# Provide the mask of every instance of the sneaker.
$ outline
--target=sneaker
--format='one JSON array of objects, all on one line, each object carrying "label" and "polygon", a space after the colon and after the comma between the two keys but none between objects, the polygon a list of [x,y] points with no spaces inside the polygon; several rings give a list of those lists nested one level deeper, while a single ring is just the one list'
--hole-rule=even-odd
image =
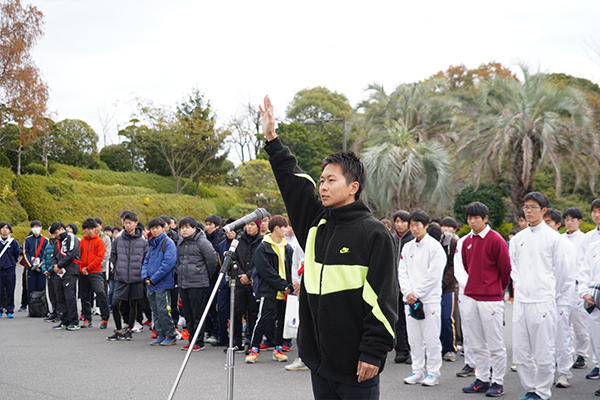
[{"label": "sneaker", "polygon": [[[235,353],[243,353],[245,352],[245,348],[242,346],[237,346],[237,345],[232,348]],[[224,353],[227,353],[228,349],[228,348],[223,349]]]},{"label": "sneaker", "polygon": [[437,378],[430,374],[427,374],[424,378],[422,382],[422,385],[425,386],[435,386],[439,384],[439,378]]},{"label": "sneaker", "polygon": [[21,306],[18,310],[18,312],[23,312],[27,310],[27,307],[25,306]]},{"label": "sneaker", "polygon": [[123,334],[118,332],[116,329],[113,334],[113,335],[107,337],[107,341],[115,341],[123,339]]},{"label": "sneaker", "polygon": [[302,358],[296,358],[292,363],[285,366],[285,370],[292,371],[304,370],[308,370],[308,368],[305,364],[301,359]]},{"label": "sneaker", "polygon": [[591,379],[595,380],[600,379],[600,371],[598,367],[594,367],[591,372],[586,375],[586,379]]},{"label": "sneaker", "polygon": [[75,331],[80,329],[80,326],[78,325],[73,324],[69,324],[66,328],[66,330],[71,331]]},{"label": "sneaker", "polygon": [[534,392],[528,392],[523,396],[518,399],[519,400],[530,400],[534,398],[533,395],[538,395]]},{"label": "sneaker", "polygon": [[452,362],[456,361],[456,353],[452,352],[448,352],[443,355],[442,359],[446,361]]},{"label": "sneaker", "polygon": [[578,355],[576,360],[573,365],[572,368],[577,369],[584,369],[586,366],[586,362],[584,357],[580,355]]},{"label": "sneaker", "polygon": [[284,344],[284,345],[281,346],[281,351],[285,352],[289,352],[291,349],[290,347]]},{"label": "sneaker", "polygon": [[143,331],[143,325],[136,321],[132,330],[131,331],[135,333],[141,333],[139,332]]},{"label": "sneaker", "polygon": [[122,335],[122,339],[124,339],[128,341],[131,341],[132,339],[132,331],[128,329],[128,330],[123,333]]},{"label": "sneaker", "polygon": [[62,329],[66,329],[67,326],[64,324],[63,324],[60,323],[56,325],[52,327],[52,329],[56,329],[57,330]]},{"label": "sneaker", "polygon": [[93,326],[91,321],[88,321],[86,318],[86,321],[85,319],[81,325],[81,328],[92,328]]},{"label": "sneaker", "polygon": [[48,317],[43,319],[44,322],[54,322],[57,317],[56,315],[52,314],[51,313]]},{"label": "sneaker", "polygon": [[219,341],[218,340],[215,336],[210,336],[204,341],[207,343],[211,344],[215,344]]},{"label": "sneaker", "polygon": [[154,338],[152,339],[157,338],[157,334],[155,329],[153,329],[152,332],[152,336],[150,337]]},{"label": "sneaker", "polygon": [[93,310],[93,315],[99,315],[97,316],[101,315],[99,307],[95,307]]},{"label": "sneaker", "polygon": [[7,318],[10,319],[14,319],[14,314],[12,313],[7,313]]},{"label": "sneaker", "polygon": [[152,324],[153,323],[149,320],[147,320],[143,322],[142,325],[147,326],[151,326]]},{"label": "sneaker", "polygon": [[195,345],[194,346],[192,350],[194,352],[205,350],[206,346],[205,345],[201,345],[201,346],[197,344]]},{"label": "sneaker", "polygon": [[162,346],[170,346],[175,345],[177,341],[176,337],[167,337],[159,344]]},{"label": "sneaker", "polygon": [[273,353],[272,359],[275,361],[283,362],[287,362],[288,360],[288,356],[284,354],[282,350],[281,351],[281,346],[277,346]]},{"label": "sneaker", "polygon": [[[165,339],[165,337],[161,336],[158,337],[149,344],[152,346],[156,346],[161,345],[161,344]],[[190,346],[188,345],[187,345],[188,347]],[[186,348],[185,350],[187,350]]]},{"label": "sneaker", "polygon": [[84,321],[86,319],[84,315],[82,315],[84,314],[80,315],[79,319],[80,321]]},{"label": "sneaker", "polygon": [[464,387],[462,389],[463,393],[486,393],[490,387],[490,383],[488,382],[484,382],[478,379],[476,379],[470,386]]},{"label": "sneaker", "polygon": [[600,397],[600,389],[599,389],[595,391],[594,394],[596,396]]},{"label": "sneaker", "polygon": [[511,364],[510,370],[514,372],[517,372],[517,366],[513,364],[512,366]]},{"label": "sneaker", "polygon": [[410,353],[399,353],[397,352],[395,357],[394,360],[395,363],[405,363],[408,358],[410,358]]},{"label": "sneaker", "polygon": [[559,388],[569,388],[570,386],[567,375],[561,374],[556,381],[556,387]]},{"label": "sneaker", "polygon": [[177,324],[177,326],[181,329],[186,326],[186,321],[184,317],[183,316],[179,316]]},{"label": "sneaker", "polygon": [[470,366],[467,364],[465,364],[461,371],[457,372],[456,375],[458,377],[465,377],[474,376],[474,368]]},{"label": "sneaker", "polygon": [[101,322],[100,329],[106,329],[108,324],[108,321],[104,320]]},{"label": "sneaker", "polygon": [[423,374],[415,373],[413,372],[407,377],[403,380],[405,384],[413,385],[416,384],[420,384],[423,382],[424,376]]},{"label": "sneaker", "polygon": [[255,363],[258,357],[258,349],[255,347],[250,350],[248,355],[246,356],[245,361],[247,363]]},{"label": "sneaker", "polygon": [[274,347],[273,345],[269,345],[269,344],[264,343],[259,346],[260,351],[261,350],[264,350],[273,348]]},{"label": "sneaker", "polygon": [[489,388],[486,392],[485,395],[488,397],[500,397],[504,394],[503,389],[503,385],[494,382]]}]

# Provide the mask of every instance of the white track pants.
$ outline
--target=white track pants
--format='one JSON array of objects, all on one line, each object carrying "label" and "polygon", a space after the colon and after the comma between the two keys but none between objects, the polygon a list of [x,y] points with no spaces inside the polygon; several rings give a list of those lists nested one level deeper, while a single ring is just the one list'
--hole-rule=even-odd
[{"label": "white track pants", "polygon": [[572,306],[557,306],[556,335],[555,351],[556,363],[556,370],[558,375],[566,375],[570,380],[572,376],[571,368],[573,364],[573,356],[571,351],[572,347],[570,325],[570,315],[572,311]]},{"label": "white track pants", "polygon": [[440,371],[442,363],[441,353],[442,349],[440,338],[441,326],[441,302],[424,304],[423,308],[425,315],[425,319],[421,320],[417,320],[409,315],[409,307],[406,307],[406,322],[408,339],[411,350],[412,366],[413,372],[420,374],[430,374],[437,378],[440,376]]},{"label": "white track pants", "polygon": [[476,378],[484,382],[490,381],[490,367],[492,367],[492,374],[491,381],[503,385],[506,370],[507,358],[506,349],[504,341],[504,329],[503,322],[504,314],[504,301],[477,301],[465,295],[464,301],[461,305],[464,311],[461,315],[470,335],[469,342],[475,365],[474,364]]},{"label": "white track pants", "polygon": [[535,392],[543,399],[549,399],[551,395],[551,390],[554,379],[555,363],[556,306],[554,302],[538,303],[522,303],[515,300],[513,311],[513,360],[516,365],[521,383],[526,392]]},{"label": "white track pants", "polygon": [[589,329],[595,366],[598,367],[598,362],[600,359],[600,311],[598,308],[594,308],[593,312],[589,316]]},{"label": "white track pants", "polygon": [[[465,316],[464,305],[466,297],[463,292],[459,292],[458,299],[458,305],[460,314],[463,348],[465,363],[471,367],[475,368],[475,361],[473,356],[471,347],[470,342],[470,336],[473,336],[469,331],[469,326],[465,322]],[[487,353],[488,357],[489,357],[489,352]]]},{"label": "white track pants", "polygon": [[570,323],[574,332],[574,337],[575,353],[577,356],[581,356],[587,359],[589,355],[590,341],[590,314],[585,310],[583,299],[579,299],[576,306],[572,310],[570,316]]}]

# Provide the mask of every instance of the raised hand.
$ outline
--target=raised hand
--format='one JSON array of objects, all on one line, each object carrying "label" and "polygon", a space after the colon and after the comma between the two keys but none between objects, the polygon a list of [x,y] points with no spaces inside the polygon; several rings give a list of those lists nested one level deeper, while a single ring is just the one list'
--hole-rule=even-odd
[{"label": "raised hand", "polygon": [[267,141],[273,140],[278,136],[275,132],[275,121],[273,111],[273,107],[268,95],[266,95],[264,99],[264,106],[259,106],[262,118],[262,123],[263,133]]}]

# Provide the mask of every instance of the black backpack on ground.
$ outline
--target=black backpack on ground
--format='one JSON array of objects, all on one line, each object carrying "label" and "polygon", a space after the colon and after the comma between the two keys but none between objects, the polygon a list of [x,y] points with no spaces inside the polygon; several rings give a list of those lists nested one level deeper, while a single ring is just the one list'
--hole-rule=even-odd
[{"label": "black backpack on ground", "polygon": [[30,294],[29,299],[28,307],[29,311],[29,317],[47,317],[48,313],[48,309],[45,291],[35,291]]}]

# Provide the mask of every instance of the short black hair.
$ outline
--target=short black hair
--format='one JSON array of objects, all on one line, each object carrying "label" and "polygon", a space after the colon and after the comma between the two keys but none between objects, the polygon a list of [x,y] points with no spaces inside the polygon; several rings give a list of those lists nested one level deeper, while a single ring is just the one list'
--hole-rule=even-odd
[{"label": "short black hair", "polygon": [[563,215],[563,219],[569,216],[572,218],[582,220],[583,218],[583,214],[581,210],[579,208],[575,207],[569,207],[564,211]]},{"label": "short black hair", "polygon": [[442,238],[442,231],[440,227],[434,224],[430,224],[427,229],[427,233],[437,241],[440,242],[441,238]]},{"label": "short black hair", "polygon": [[154,227],[158,227],[159,226],[164,228],[167,223],[166,222],[163,218],[159,217],[151,219],[148,223],[148,229],[150,229]]},{"label": "short black hair", "polygon": [[126,218],[124,217],[129,214],[134,214],[134,212],[130,210],[123,210],[120,215],[120,219],[122,220]]},{"label": "short black hair", "polygon": [[593,200],[591,204],[591,208],[590,211],[592,211],[597,208],[600,208],[600,198],[597,198]]},{"label": "short black hair", "polygon": [[165,224],[169,225],[171,222],[171,217],[167,215],[163,215],[165,214],[161,215],[157,218],[161,218],[165,223]]},{"label": "short black hair", "polygon": [[138,218],[136,214],[132,212],[129,212],[125,214],[120,218],[123,220],[129,220],[134,222],[138,222]]},{"label": "short black hair", "polygon": [[353,152],[338,152],[328,156],[322,161],[321,166],[322,171],[328,164],[338,164],[342,169],[342,173],[346,179],[346,183],[350,184],[355,181],[359,183],[358,189],[355,195],[355,200],[358,200],[363,189],[366,184],[366,174],[364,165],[357,155]]},{"label": "short black hair", "polygon": [[69,227],[70,227],[75,235],[78,233],[78,228],[74,223],[70,223],[66,226]]},{"label": "short black hair", "polygon": [[283,227],[287,227],[289,224],[286,218],[281,215],[275,215],[270,218],[268,226],[270,231],[272,232],[277,226]]},{"label": "short black hair", "polygon": [[11,225],[7,222],[0,222],[0,229],[1,229],[6,226],[7,228],[8,226],[8,228],[11,233],[13,232],[12,229]]},{"label": "short black hair", "polygon": [[194,217],[188,216],[184,217],[179,221],[179,228],[181,228],[185,226],[188,226],[192,228],[196,228],[198,224],[197,220]]},{"label": "short black hair", "polygon": [[88,218],[82,222],[82,227],[84,230],[87,229],[93,229],[97,227],[97,223],[95,219],[93,218]]},{"label": "short black hair", "polygon": [[410,218],[410,214],[408,211],[404,210],[400,210],[395,213],[394,212],[392,219],[394,223],[398,218],[405,222],[409,222]]},{"label": "short black hair", "polygon": [[113,227],[109,225],[105,225],[107,226],[104,226],[103,231],[113,231]]},{"label": "short black hair", "polygon": [[57,230],[62,229],[66,229],[65,225],[61,222],[59,221],[55,221],[57,222],[52,223],[49,229],[50,234],[54,234]]},{"label": "short black hair", "polygon": [[489,218],[489,209],[485,204],[481,202],[475,201],[476,202],[472,202],[466,207],[465,214],[468,219],[469,216],[474,217],[480,216],[483,220],[487,215]]},{"label": "short black hair", "polygon": [[526,219],[524,212],[525,211],[521,208],[519,209],[518,218],[525,219]]},{"label": "short black hair", "polygon": [[30,227],[34,227],[37,226],[41,227],[43,226],[41,221],[40,221],[36,219],[36,220],[31,221]]},{"label": "short black hair", "polygon": [[102,226],[102,219],[100,217],[96,217],[94,218],[93,218],[96,223],[97,226]]},{"label": "short black hair", "polygon": [[432,218],[431,217],[430,223],[435,223],[441,226],[441,219],[436,217]]},{"label": "short black hair", "polygon": [[517,234],[518,232],[519,231],[512,229],[514,230],[512,230],[507,234],[509,235],[513,235],[513,236]]},{"label": "short black hair", "polygon": [[170,222],[176,224],[177,226],[177,221],[174,217],[170,217]]},{"label": "short black hair", "polygon": [[122,228],[118,226],[114,226],[113,228],[112,226],[112,231],[115,232],[119,232],[123,229]]},{"label": "short black hair", "polygon": [[543,210],[543,208],[547,208],[549,205],[549,200],[547,196],[543,193],[536,191],[532,192],[530,192],[526,194],[523,200],[523,203],[530,200],[536,202]]},{"label": "short black hair", "polygon": [[457,221],[453,217],[447,216],[448,217],[444,217],[441,221],[441,226],[445,226],[455,228],[453,229],[458,229],[458,225]]},{"label": "short black hair", "polygon": [[430,218],[428,214],[424,211],[420,209],[416,209],[410,213],[409,220],[409,221],[420,222],[424,225],[422,226],[426,226],[430,223]]},{"label": "short black hair", "polygon": [[556,224],[562,223],[562,217],[560,211],[554,208],[548,208],[546,212],[544,213],[544,217],[550,217]]},{"label": "short black hair", "polygon": [[217,215],[211,214],[213,215],[210,215],[205,218],[205,222],[210,222],[217,226],[221,226],[222,224],[222,218]]}]

